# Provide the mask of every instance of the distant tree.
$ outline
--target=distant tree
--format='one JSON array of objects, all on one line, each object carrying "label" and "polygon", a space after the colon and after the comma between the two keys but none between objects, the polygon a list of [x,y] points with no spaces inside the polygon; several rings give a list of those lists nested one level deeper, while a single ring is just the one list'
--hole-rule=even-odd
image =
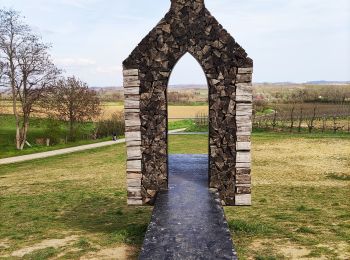
[{"label": "distant tree", "polygon": [[[4,74],[5,70],[5,64],[2,58],[1,57],[0,55],[0,83],[1,81],[1,80]],[[1,52],[0,54],[1,56]]]},{"label": "distant tree", "polygon": [[314,125],[315,119],[316,121],[316,116],[317,106],[314,106],[312,115],[307,119],[307,125],[309,133],[311,133],[315,126]]},{"label": "distant tree", "polygon": [[295,118],[294,117],[295,105],[293,104],[292,108],[291,106],[290,117],[290,132],[293,132],[294,122]]},{"label": "distant tree", "polygon": [[300,134],[301,131],[303,119],[303,107],[300,107],[299,120],[298,127],[298,131]]},{"label": "distant tree", "polygon": [[277,116],[278,112],[277,109],[277,105],[274,106],[274,110],[272,122],[271,126],[272,124],[272,128],[274,131],[277,125]]},{"label": "distant tree", "polygon": [[327,123],[327,115],[324,114],[322,117],[322,133],[326,131]]},{"label": "distant tree", "polygon": [[100,100],[96,91],[89,89],[87,84],[74,77],[68,77],[70,78],[60,80],[49,91],[42,105],[50,115],[69,124],[69,140],[75,140],[76,136],[76,130],[79,122],[80,123],[93,120],[96,117],[101,114]]},{"label": "distant tree", "polygon": [[[0,115],[3,114],[4,110],[3,103],[3,94],[0,93]],[[1,122],[0,120],[0,124],[1,126]]]},{"label": "distant tree", "polygon": [[1,85],[11,89],[13,113],[16,121],[16,148],[22,150],[27,140],[27,134],[29,127],[29,119],[35,105],[40,99],[49,86],[53,84],[60,72],[53,64],[48,53],[50,46],[41,42],[40,38],[33,34],[29,26],[24,23],[19,13],[13,10],[0,10],[0,54],[2,72]]}]

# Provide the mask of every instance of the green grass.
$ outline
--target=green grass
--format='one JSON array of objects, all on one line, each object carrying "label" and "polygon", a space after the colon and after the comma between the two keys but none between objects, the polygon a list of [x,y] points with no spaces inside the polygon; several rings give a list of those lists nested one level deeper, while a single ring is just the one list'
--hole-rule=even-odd
[{"label": "green grass", "polygon": [[[0,256],[9,255],[14,251],[30,246],[49,239],[61,239],[73,235],[77,236],[75,242],[62,247],[49,247],[28,253],[23,259],[46,259],[60,255],[65,259],[76,259],[87,254],[93,254],[102,248],[117,248],[123,246],[129,248],[131,253],[130,258],[135,259],[142,243],[151,214],[152,207],[130,207],[126,206],[125,146],[121,144],[113,146],[77,153],[10,165],[1,165],[0,170]],[[226,207],[225,213],[240,259],[289,259],[288,254],[283,249],[291,247],[295,249],[302,248],[306,250],[305,255],[316,258],[337,259],[349,253],[350,229],[350,190],[349,183],[341,179],[329,178],[329,165],[336,165],[336,174],[349,175],[350,158],[346,157],[350,146],[350,141],[342,138],[311,139],[306,137],[289,138],[277,133],[264,135],[260,133],[253,136],[253,207]],[[207,153],[208,140],[206,135],[175,135],[169,137],[171,153]],[[7,247],[1,247],[1,243],[5,243]]]},{"label": "green grass", "polygon": [[343,174],[331,173],[326,176],[330,179],[338,180],[343,181],[350,181],[350,175]]},{"label": "green grass", "polygon": [[[208,152],[208,135],[181,135],[171,136],[170,134],[169,138],[170,142],[169,147],[169,153],[174,154],[207,154]],[[172,141],[175,140],[177,141]]]},{"label": "green grass", "polygon": [[185,132],[208,132],[208,126],[202,125],[197,125],[193,119],[185,119],[187,120],[172,121],[168,123],[168,129],[171,130],[177,129],[186,128]]},{"label": "green grass", "polygon": [[[120,244],[140,245],[147,227],[151,211],[151,207],[139,208],[126,206],[125,173],[125,157],[123,144],[64,156],[59,156],[35,161],[1,166],[0,171],[1,188],[0,193],[0,240],[5,239],[9,240],[10,248],[5,250],[5,253],[39,242],[46,239],[61,238],[70,235],[78,235],[83,237],[72,246],[78,251],[70,254],[70,258],[77,258],[88,251],[93,251],[95,247],[107,247]],[[65,249],[58,249],[53,253],[57,254]],[[28,172],[28,168],[33,170]]]},{"label": "green grass", "polygon": [[168,129],[171,130],[177,129],[186,128],[190,127],[193,123],[193,120],[189,119],[185,120],[172,121],[168,123]]},{"label": "green grass", "polygon": [[24,259],[33,260],[42,260],[47,259],[54,256],[58,253],[58,252],[59,251],[52,247],[48,247],[48,248],[37,250],[36,249],[33,253],[27,254],[24,258]]}]

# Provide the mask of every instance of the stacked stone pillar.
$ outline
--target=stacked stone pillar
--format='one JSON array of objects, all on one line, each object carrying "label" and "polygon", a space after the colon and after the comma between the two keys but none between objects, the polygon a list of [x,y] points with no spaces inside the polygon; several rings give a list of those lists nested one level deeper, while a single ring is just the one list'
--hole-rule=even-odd
[{"label": "stacked stone pillar", "polygon": [[251,205],[251,143],[252,121],[252,78],[253,68],[239,68],[236,79],[236,123],[237,127],[236,132],[237,139],[236,144],[236,169],[235,192],[235,205],[240,206]]},{"label": "stacked stone pillar", "polygon": [[141,125],[140,116],[140,89],[139,70],[137,69],[123,70],[124,82],[123,81],[124,88],[125,103],[124,107],[125,119],[125,131],[127,155],[127,163],[126,167],[127,173],[128,202],[129,205],[142,205],[141,184],[142,179],[141,162],[142,157],[141,150],[141,133],[140,129]]}]

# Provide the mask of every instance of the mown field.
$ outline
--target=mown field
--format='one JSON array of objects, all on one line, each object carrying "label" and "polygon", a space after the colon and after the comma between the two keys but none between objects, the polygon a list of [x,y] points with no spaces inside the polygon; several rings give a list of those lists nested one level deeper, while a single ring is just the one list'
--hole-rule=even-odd
[{"label": "mown field", "polygon": [[[116,146],[7,166],[0,166],[0,258],[13,259],[136,259],[151,215],[151,207],[126,207],[125,166],[125,145]],[[256,133],[253,137],[253,206],[242,208],[224,208],[240,259],[350,259],[350,154],[350,140],[348,136],[295,135],[272,133]],[[170,153],[207,153],[207,135],[182,136],[170,136]]]},{"label": "mown field", "polygon": [[[169,105],[169,118],[193,118],[199,113],[203,113],[208,114],[208,106],[201,103],[195,103],[192,105]],[[124,111],[124,105],[120,102],[102,102],[102,111],[101,118],[109,118],[113,113],[120,112]],[[6,102],[6,104],[0,105],[0,113],[7,114],[12,114],[12,110],[11,103]],[[36,117],[42,117],[42,114],[33,115]]]},{"label": "mown field", "polygon": [[[189,105],[185,106],[177,105],[172,105],[168,107],[168,113],[169,119],[173,119],[172,120],[176,119],[189,118],[193,118],[197,115],[201,113],[208,114],[208,106],[206,105]],[[107,106],[103,106],[103,117],[107,117],[116,112],[118,112],[123,111],[124,107],[121,105],[114,105],[110,104]]]}]

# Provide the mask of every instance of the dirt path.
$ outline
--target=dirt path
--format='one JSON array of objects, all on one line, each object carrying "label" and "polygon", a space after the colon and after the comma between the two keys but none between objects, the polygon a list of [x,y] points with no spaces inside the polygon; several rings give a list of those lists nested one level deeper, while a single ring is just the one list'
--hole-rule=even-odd
[{"label": "dirt path", "polygon": [[[38,159],[50,157],[60,155],[83,151],[97,148],[109,146],[117,144],[124,143],[126,139],[120,139],[116,141],[109,141],[79,146],[61,149],[51,151],[32,154],[1,159],[0,160],[0,165],[16,163],[21,162]],[[187,129],[175,129],[177,130],[173,130],[169,131],[169,134],[177,133],[178,132],[182,132]]]}]

